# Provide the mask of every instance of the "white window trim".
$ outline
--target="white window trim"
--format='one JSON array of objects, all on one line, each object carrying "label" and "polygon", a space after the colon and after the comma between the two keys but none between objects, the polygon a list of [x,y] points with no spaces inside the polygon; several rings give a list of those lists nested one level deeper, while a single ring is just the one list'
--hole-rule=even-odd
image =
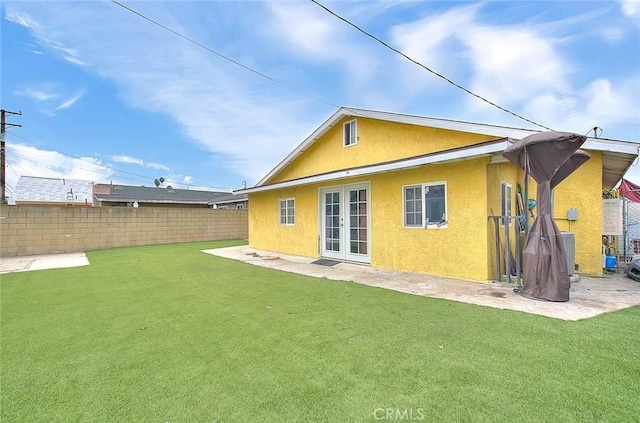
[{"label": "white window trim", "polygon": [[244,205],[245,204],[240,203],[238,204],[236,204],[236,209],[237,209],[241,210],[245,208]]},{"label": "white window trim", "polygon": [[[511,184],[503,181],[501,183],[501,195],[500,199],[501,203],[501,215],[504,216],[506,215],[513,216],[513,189]],[[505,188],[509,187],[510,194],[511,206],[511,210],[504,210],[508,207],[509,201],[505,201]],[[513,219],[509,219],[509,226],[513,225]],[[505,226],[505,219],[501,223],[502,226]]]},{"label": "white window trim", "polygon": [[[446,181],[438,181],[434,182],[402,185],[402,222],[403,228],[412,229],[446,229],[448,226],[448,217],[448,189]],[[426,216],[427,210],[425,198],[425,188],[427,187],[440,185],[444,185],[445,219],[445,223],[441,224],[427,222],[427,218]],[[422,225],[416,225],[406,226],[406,188],[414,188],[419,186],[422,205]]]},{"label": "white window trim", "polygon": [[[357,145],[358,141],[358,134],[357,121],[358,120],[354,119],[343,123],[343,138],[342,136],[343,147],[346,148],[351,147]],[[345,143],[346,139],[347,130],[351,128],[351,124],[355,126],[355,133],[353,138],[351,138],[351,133],[349,130],[349,137],[350,143],[348,144]]]},{"label": "white window trim", "polygon": [[[295,198],[285,198],[279,199],[278,204],[278,221],[281,226],[295,226]],[[291,215],[288,214],[288,202],[293,200],[293,214]],[[282,205],[283,201],[285,205],[285,223],[282,223],[282,209],[283,211]]]}]

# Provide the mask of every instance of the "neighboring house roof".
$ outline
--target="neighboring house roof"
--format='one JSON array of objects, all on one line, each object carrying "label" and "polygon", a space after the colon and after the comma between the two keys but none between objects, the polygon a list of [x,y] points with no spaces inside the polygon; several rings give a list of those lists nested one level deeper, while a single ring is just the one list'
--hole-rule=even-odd
[{"label": "neighboring house roof", "polygon": [[246,194],[228,194],[230,195],[225,195],[217,198],[210,204],[217,204],[215,205],[225,204],[229,204],[243,202],[248,200],[248,195]]},{"label": "neighboring house roof", "polygon": [[92,204],[92,197],[93,181],[61,178],[48,178],[28,176],[21,176],[16,185],[14,192],[14,197],[17,204],[24,203],[48,203],[65,204],[69,203],[78,204]]},{"label": "neighboring house roof", "polygon": [[[327,132],[345,117],[360,117],[421,126],[494,136],[501,139],[489,143],[493,147],[481,147],[479,151],[475,145],[456,150],[456,160],[473,158],[488,154],[502,153],[508,145],[506,140],[517,140],[541,131],[502,126],[394,113],[342,107],[330,117],[272,170],[252,188],[237,190],[236,193],[249,193],[291,185],[281,185],[291,181],[268,185],[268,181],[301,155]],[[603,187],[612,188],[626,172],[638,155],[640,144],[633,142],[589,137],[581,147],[586,150],[602,151],[603,155]],[[422,157],[431,156],[423,162],[415,161],[416,157],[396,161],[393,168],[397,169],[451,160],[444,156],[445,152],[436,152]],[[320,180],[312,180],[315,176],[302,179],[292,185],[322,181],[357,175],[346,170],[324,174]],[[388,170],[381,164],[364,167],[358,175],[381,172]]]},{"label": "neighboring house roof", "polygon": [[159,187],[144,187],[121,185],[96,184],[100,188],[109,187],[111,193],[102,193],[96,192],[95,197],[98,201],[117,202],[130,202],[159,203],[190,204],[209,204],[219,197],[229,195],[227,192],[190,190]]}]

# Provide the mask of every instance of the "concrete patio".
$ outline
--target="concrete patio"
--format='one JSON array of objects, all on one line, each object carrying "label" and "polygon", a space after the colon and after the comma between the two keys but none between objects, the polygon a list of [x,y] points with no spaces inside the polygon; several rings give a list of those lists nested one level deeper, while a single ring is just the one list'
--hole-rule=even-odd
[{"label": "concrete patio", "polygon": [[232,247],[208,250],[202,252],[222,257],[241,261],[251,264],[283,271],[336,280],[343,280],[428,297],[438,298],[491,307],[526,312],[566,320],[576,320],[588,318],[629,307],[640,305],[640,283],[627,278],[624,274],[615,274],[604,277],[589,277],[581,276],[578,282],[572,283],[570,294],[570,301],[562,303],[530,300],[512,292],[515,285],[503,283],[484,283],[412,273],[376,269],[369,266],[349,263],[340,263],[330,267],[311,263],[317,259],[275,253],[251,249],[246,246]]}]

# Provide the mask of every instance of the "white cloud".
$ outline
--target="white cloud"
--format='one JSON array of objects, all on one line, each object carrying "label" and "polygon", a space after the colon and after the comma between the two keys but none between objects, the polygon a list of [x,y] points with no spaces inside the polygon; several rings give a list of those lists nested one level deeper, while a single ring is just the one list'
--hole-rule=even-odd
[{"label": "white cloud", "polygon": [[30,176],[89,180],[96,182],[108,180],[114,173],[113,169],[103,164],[99,159],[92,157],[86,157],[74,158],[53,150],[42,150],[32,146],[12,142],[6,144],[7,152],[7,166],[6,177],[8,186],[15,187],[20,176]]},{"label": "white cloud", "polygon": [[355,33],[354,29],[349,27],[311,3],[281,2],[267,2],[266,5],[276,21],[270,21],[271,36],[291,54],[288,58],[298,57],[302,60],[324,65],[331,64],[339,64],[341,71],[345,71],[349,80],[355,85],[362,86],[371,81],[382,69],[378,54],[384,49],[374,50],[371,44],[364,37],[358,38],[349,35]]},{"label": "white cloud", "polygon": [[35,101],[41,112],[50,117],[55,116],[56,112],[70,108],[80,99],[85,95],[85,91],[80,91],[71,95],[64,93],[64,89],[58,84],[52,83],[39,83],[15,91],[15,95],[31,99]]},{"label": "white cloud", "polygon": [[73,105],[81,98],[84,96],[85,92],[79,92],[70,98],[66,100],[56,107],[55,110],[59,111],[60,110],[68,109],[69,108]]},{"label": "white cloud", "polygon": [[510,104],[527,100],[542,90],[563,90],[568,87],[564,77],[572,69],[555,50],[553,40],[540,34],[529,28],[508,27],[504,28],[477,26],[462,30],[463,42],[468,48],[468,56],[475,72],[470,89],[480,95],[494,99],[503,104]]},{"label": "white cloud", "polygon": [[628,17],[636,19],[640,19],[640,0],[621,0],[621,9],[624,15]]},{"label": "white cloud", "polygon": [[130,164],[134,164],[142,167],[151,168],[159,170],[163,170],[167,171],[171,170],[166,166],[158,163],[152,162],[148,162],[141,159],[135,158],[129,156],[123,155],[116,155],[110,157],[114,162]]},{"label": "white cloud", "polygon": [[50,86],[41,86],[39,87],[27,87],[23,89],[17,90],[15,93],[16,95],[32,99],[40,102],[58,98],[59,94],[52,91]]},{"label": "white cloud", "polygon": [[11,7],[7,7],[5,13],[5,19],[9,21],[23,26],[29,28],[36,28],[40,25],[26,13],[20,12]]}]

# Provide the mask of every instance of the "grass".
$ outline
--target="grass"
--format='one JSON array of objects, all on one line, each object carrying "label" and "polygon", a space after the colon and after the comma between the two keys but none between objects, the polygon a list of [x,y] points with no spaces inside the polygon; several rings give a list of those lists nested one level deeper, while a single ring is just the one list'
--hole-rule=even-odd
[{"label": "grass", "polygon": [[240,242],[220,242],[149,246],[88,252],[91,266],[3,275],[0,282],[1,318],[0,422],[351,422],[379,420],[565,422],[636,422],[640,412],[640,306],[575,322],[415,296],[351,283],[302,276],[253,266],[204,254],[198,250],[236,244]]}]

